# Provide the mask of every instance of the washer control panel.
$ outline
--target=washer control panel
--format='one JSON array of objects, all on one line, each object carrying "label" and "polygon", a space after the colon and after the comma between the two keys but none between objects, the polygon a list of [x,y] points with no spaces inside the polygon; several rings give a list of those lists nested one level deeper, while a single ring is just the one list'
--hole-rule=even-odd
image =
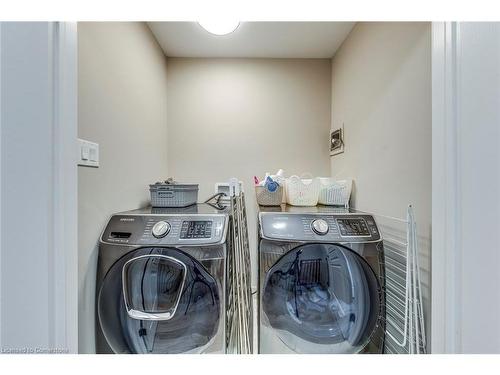
[{"label": "washer control panel", "polygon": [[180,238],[182,239],[203,238],[210,238],[212,235],[212,225],[213,221],[200,221],[184,221],[182,222]]},{"label": "washer control panel", "polygon": [[380,233],[373,216],[365,214],[356,214],[352,213],[346,214],[305,214],[262,212],[259,215],[260,233],[263,238],[290,241],[345,242],[364,242],[377,241],[381,239]]},{"label": "washer control panel", "polygon": [[222,243],[226,237],[228,217],[225,215],[168,215],[115,215],[110,220],[100,239],[104,242],[119,244],[140,245],[206,245]]},{"label": "washer control panel", "polygon": [[367,222],[364,218],[337,218],[336,220],[339,227],[341,236],[345,237],[356,236],[362,236],[360,237],[370,236],[370,233]]}]

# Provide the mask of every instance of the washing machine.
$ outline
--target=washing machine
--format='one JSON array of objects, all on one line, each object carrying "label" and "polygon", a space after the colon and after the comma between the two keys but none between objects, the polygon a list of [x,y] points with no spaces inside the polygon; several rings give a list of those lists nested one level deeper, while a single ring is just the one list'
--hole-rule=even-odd
[{"label": "washing machine", "polygon": [[204,203],[184,208],[148,208],[115,214],[110,219],[100,238],[97,278],[97,308],[96,347],[98,353],[225,353],[226,347],[225,329],[226,301],[226,260],[229,246],[227,233],[230,217],[226,210],[214,208]]},{"label": "washing machine", "polygon": [[385,332],[385,282],[383,242],[379,229],[372,215],[347,209],[324,206],[310,207],[295,207],[284,205],[280,207],[260,207],[258,216],[259,234],[258,244],[259,266],[259,353],[323,353],[328,354],[383,353]]}]

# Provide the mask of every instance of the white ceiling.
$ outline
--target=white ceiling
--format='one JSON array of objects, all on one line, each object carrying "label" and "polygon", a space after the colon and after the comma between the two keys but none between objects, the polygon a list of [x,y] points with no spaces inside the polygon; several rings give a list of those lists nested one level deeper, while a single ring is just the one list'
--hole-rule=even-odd
[{"label": "white ceiling", "polygon": [[149,26],[167,56],[172,57],[219,57],[256,58],[331,58],[354,26],[354,22],[242,22],[233,33],[222,36],[211,35],[196,22],[148,22]]}]

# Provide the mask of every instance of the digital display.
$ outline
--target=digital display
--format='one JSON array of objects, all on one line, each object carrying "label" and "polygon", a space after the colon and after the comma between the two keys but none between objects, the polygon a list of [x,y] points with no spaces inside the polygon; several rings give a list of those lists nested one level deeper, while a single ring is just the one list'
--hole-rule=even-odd
[{"label": "digital display", "polygon": [[361,218],[348,218],[344,219],[336,219],[339,226],[340,232],[342,236],[369,236],[370,234],[367,224],[365,220]]},{"label": "digital display", "polygon": [[182,239],[205,238],[210,238],[211,236],[212,225],[212,221],[184,221],[182,224],[180,238]]}]

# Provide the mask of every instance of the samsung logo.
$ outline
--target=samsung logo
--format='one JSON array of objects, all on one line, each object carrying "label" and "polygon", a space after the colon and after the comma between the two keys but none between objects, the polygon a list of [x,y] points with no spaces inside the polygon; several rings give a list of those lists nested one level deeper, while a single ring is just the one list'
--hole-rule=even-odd
[{"label": "samsung logo", "polygon": [[131,222],[135,221],[135,218],[120,218],[120,221]]}]

